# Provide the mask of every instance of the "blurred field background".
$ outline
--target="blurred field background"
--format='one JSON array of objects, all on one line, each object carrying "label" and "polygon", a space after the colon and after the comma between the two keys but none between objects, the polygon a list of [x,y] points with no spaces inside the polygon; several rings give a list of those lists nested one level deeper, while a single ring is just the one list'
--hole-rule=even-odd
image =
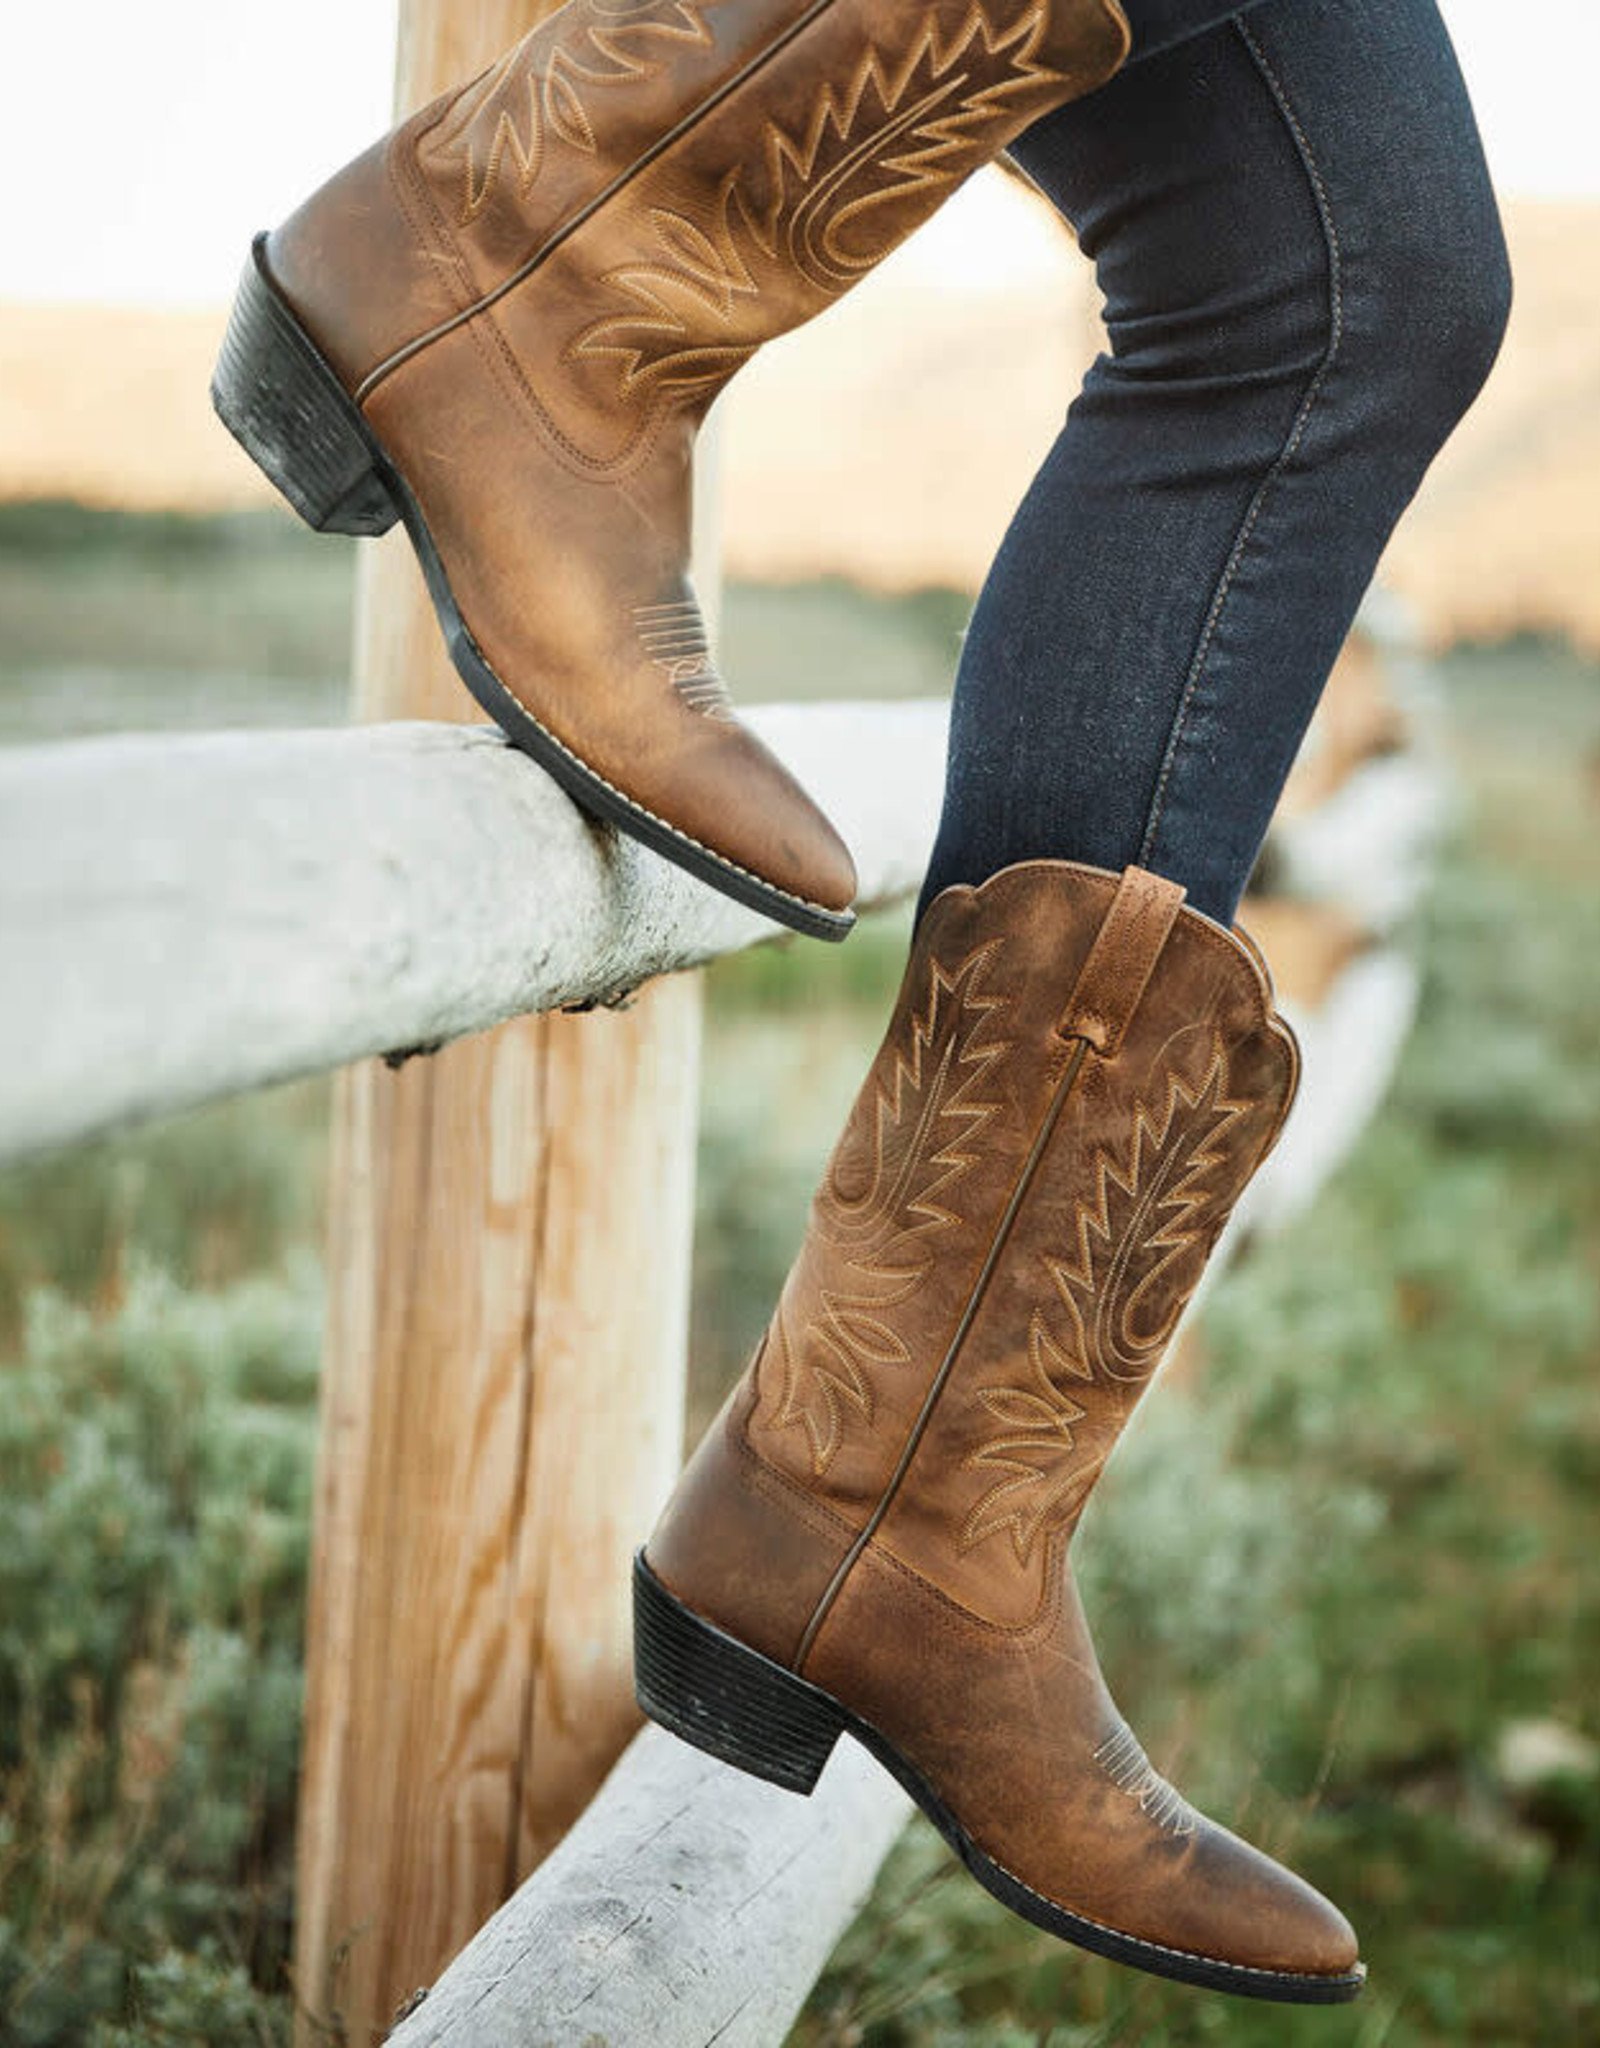
[{"label": "blurred field background", "polygon": [[[1197,1364],[1147,1405],[1079,1546],[1104,1661],[1129,1718],[1187,1791],[1327,1887],[1363,1929],[1373,1985],[1351,2010],[1301,2015],[1162,1987],[1037,1937],[979,1895],[920,1824],[908,1834],[797,2030],[802,2048],[1107,2048],[1205,2043],[1574,2048],[1600,2040],[1600,1577],[1593,1562],[1600,1467],[1600,515],[1600,206],[1546,202],[1510,210],[1519,304],[1504,364],[1398,541],[1386,569],[1436,653],[1459,813],[1420,932],[1424,1008],[1385,1110],[1310,1215],[1229,1273],[1207,1306]],[[317,1372],[326,1088],[319,1082],[239,1102],[0,1176],[0,2045],[284,2043],[302,1626]],[[12,744],[110,729],[336,721],[344,716],[353,548],[305,535],[264,503],[203,398],[217,315],[0,304],[0,741]],[[892,269],[812,331],[759,359],[722,421],[727,562],[723,660],[744,698],[942,692],[982,566],[1093,345],[1092,306],[1075,256],[1061,246],[1027,288],[959,293]],[[886,919],[841,948],[772,947],[711,972],[694,1311],[696,1422],[741,1365],[791,1257],[809,1190],[879,1032],[904,947],[904,919]]]}]

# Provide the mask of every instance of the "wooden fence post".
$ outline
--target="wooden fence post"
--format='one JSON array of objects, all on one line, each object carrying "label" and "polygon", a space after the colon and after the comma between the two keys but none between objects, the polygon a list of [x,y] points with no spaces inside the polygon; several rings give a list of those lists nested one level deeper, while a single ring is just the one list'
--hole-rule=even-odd
[{"label": "wooden fence post", "polygon": [[[351,2048],[382,2039],[399,2003],[474,1933],[580,1811],[638,1724],[631,1694],[628,1565],[678,1467],[681,1442],[699,1042],[699,980],[682,974],[650,985],[627,1012],[522,1019],[391,1072],[372,1061],[342,1074],[336,1099],[323,1421],[311,1597],[295,1970],[302,2044],[326,2043],[331,2022]],[[358,627],[357,708],[367,718],[477,718],[449,667],[409,552],[394,536],[367,552]],[[404,0],[398,95],[407,107],[480,68],[549,10],[532,0]]]}]

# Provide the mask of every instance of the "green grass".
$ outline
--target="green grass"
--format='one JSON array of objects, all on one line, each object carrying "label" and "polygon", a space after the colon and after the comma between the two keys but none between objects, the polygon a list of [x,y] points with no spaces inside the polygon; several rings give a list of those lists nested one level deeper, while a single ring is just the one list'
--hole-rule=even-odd
[{"label": "green grass", "polygon": [[144,2048],[144,2044],[287,2042],[284,1972],[292,1905],[292,1836],[320,1312],[317,1259],[326,1088],[301,1085],[13,1169],[0,1177],[0,2041],[7,2048]]},{"label": "green grass", "polygon": [[319,1293],[316,1272],[304,1263],[279,1279],[243,1282],[221,1293],[187,1292],[150,1268],[134,1271],[116,1308],[96,1311],[47,1293],[34,1297],[23,1342],[6,1364],[0,1422],[0,2040],[15,2048],[146,2043],[277,2043],[288,2039],[283,1969],[291,1918],[291,1838],[301,1696],[300,1641],[307,1559]]},{"label": "green grass", "polygon": [[0,1175],[0,1347],[17,1344],[29,1298],[46,1289],[102,1310],[113,1310],[123,1296],[130,1267],[153,1267],[184,1287],[210,1291],[277,1268],[287,1254],[319,1244],[329,1084],[302,1082],[169,1120],[132,1133],[13,1166]]}]

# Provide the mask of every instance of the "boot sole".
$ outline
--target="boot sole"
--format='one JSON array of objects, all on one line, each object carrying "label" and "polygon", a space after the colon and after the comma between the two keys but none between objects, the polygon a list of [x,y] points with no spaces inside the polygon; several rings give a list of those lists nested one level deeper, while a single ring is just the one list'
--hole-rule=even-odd
[{"label": "boot sole", "polygon": [[837,911],[787,892],[710,849],[627,797],[531,715],[494,672],[465,623],[416,499],[350,396],[272,282],[264,263],[265,235],[260,235],[244,271],[211,385],[212,403],[223,424],[301,518],[317,532],[374,536],[402,521],[418,557],[453,665],[473,697],[518,749],[533,757],[585,810],[622,830],[727,896],[795,931],[834,942],[844,939],[856,923],[853,911]]},{"label": "boot sole", "polygon": [[1032,1924],[1088,1951],[1172,1981],[1262,2000],[1300,2004],[1340,2004],[1355,1998],[1365,1982],[1365,1966],[1337,1976],[1278,1972],[1164,1947],[1071,1913],[1032,1889],[975,1845],[929,1783],[877,1730],[821,1689],[695,1614],[662,1586],[639,1551],[634,1565],[635,1685],[638,1704],[651,1719],[694,1746],[755,1777],[805,1795],[813,1790],[840,1734],[850,1734],[901,1784],[985,1891]]}]

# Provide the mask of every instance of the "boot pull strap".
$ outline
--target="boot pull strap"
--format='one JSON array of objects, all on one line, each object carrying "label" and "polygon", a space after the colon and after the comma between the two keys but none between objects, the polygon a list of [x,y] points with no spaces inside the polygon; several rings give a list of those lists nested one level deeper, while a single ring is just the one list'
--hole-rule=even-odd
[{"label": "boot pull strap", "polygon": [[1060,1036],[1085,1040],[1102,1058],[1115,1056],[1184,901],[1185,889],[1138,866],[1129,866],[1123,873],[1109,909],[1080,972],[1057,1029]]}]

